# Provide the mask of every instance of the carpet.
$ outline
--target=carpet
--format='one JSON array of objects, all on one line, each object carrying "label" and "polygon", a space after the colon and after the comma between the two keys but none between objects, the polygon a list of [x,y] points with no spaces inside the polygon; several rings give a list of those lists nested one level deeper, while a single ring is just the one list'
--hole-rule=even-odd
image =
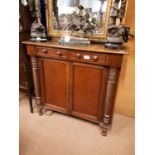
[{"label": "carpet", "polygon": [[19,107],[20,107],[19,116],[20,117],[19,124],[19,132],[20,142],[19,147],[20,155],[134,155],[134,147],[135,143],[134,138],[135,137],[134,132],[134,119],[129,117],[123,116],[115,113],[114,116],[112,129],[108,133],[106,137],[101,136],[101,128],[96,124],[76,118],[65,115],[60,113],[54,112],[51,116],[46,115],[40,116],[35,111],[32,115],[29,110],[29,106],[27,96],[23,94],[20,94]]}]

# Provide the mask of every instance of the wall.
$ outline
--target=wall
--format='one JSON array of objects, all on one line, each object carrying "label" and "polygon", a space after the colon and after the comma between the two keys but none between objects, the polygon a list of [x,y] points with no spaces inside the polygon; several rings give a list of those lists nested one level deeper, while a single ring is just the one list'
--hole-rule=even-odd
[{"label": "wall", "polygon": [[[119,81],[115,104],[115,112],[125,115],[133,117],[135,116],[135,77],[135,52],[134,43],[135,45],[134,39],[132,39],[128,42],[127,46],[129,46],[130,52],[129,50],[129,55],[124,56],[122,65],[122,69],[121,69]],[[131,33],[134,34],[135,28],[135,16],[134,18],[135,13],[135,9],[134,0],[128,0],[128,5],[126,17],[125,24],[131,28]]]}]

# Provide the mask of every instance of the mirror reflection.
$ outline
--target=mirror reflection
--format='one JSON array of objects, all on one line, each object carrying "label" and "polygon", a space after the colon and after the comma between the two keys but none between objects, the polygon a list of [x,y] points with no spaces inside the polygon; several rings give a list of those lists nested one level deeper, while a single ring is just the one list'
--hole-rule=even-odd
[{"label": "mirror reflection", "polygon": [[106,15],[107,5],[107,0],[53,0],[53,15],[52,24],[53,28],[51,29],[58,31],[64,31],[79,32],[89,34],[87,33],[94,34],[104,34],[105,26]]}]

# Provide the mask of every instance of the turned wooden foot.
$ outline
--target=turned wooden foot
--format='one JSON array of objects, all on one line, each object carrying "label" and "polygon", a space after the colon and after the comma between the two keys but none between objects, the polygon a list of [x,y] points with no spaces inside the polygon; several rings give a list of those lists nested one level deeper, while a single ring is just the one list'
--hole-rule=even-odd
[{"label": "turned wooden foot", "polygon": [[53,113],[53,111],[45,108],[43,108],[43,113],[47,115],[48,116],[52,115]]},{"label": "turned wooden foot", "polygon": [[41,116],[43,115],[43,109],[42,108],[38,108],[38,115]]},{"label": "turned wooden foot", "polygon": [[53,111],[51,110],[46,110],[45,114],[48,116],[52,115],[53,113]]},{"label": "turned wooden foot", "polygon": [[101,132],[102,136],[107,136],[108,128],[107,126],[103,125],[103,123],[101,123],[99,124],[102,129],[102,134]]},{"label": "turned wooden foot", "polygon": [[102,136],[107,136],[107,133],[108,129],[104,127],[102,129]]}]

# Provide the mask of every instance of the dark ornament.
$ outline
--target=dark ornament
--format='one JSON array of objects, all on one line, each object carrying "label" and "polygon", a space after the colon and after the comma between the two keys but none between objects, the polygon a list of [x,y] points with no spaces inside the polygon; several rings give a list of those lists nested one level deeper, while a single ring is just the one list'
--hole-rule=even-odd
[{"label": "dark ornament", "polygon": [[95,31],[96,24],[96,20],[95,18],[91,18],[90,15],[90,14],[89,10],[85,8],[81,5],[79,5],[78,7],[77,5],[78,11],[79,12],[74,12],[73,15],[73,20],[71,21],[70,22],[64,29],[64,30],[71,31],[71,36],[75,31],[77,32],[81,32],[83,36],[81,37],[85,37],[88,33],[93,34]]},{"label": "dark ornament", "polygon": [[107,40],[105,42],[104,46],[107,48],[120,48],[123,43],[128,41],[128,40],[130,33],[129,34],[130,28],[125,26],[126,25],[121,25],[117,26],[111,25],[110,27],[109,25],[108,32],[109,34]]},{"label": "dark ornament", "polygon": [[[129,31],[130,31],[130,28],[125,26],[125,25],[122,24],[122,21],[124,17],[125,13],[126,5],[126,1],[128,0],[115,0],[112,6],[111,5],[110,16],[110,22],[108,28],[108,35],[107,39],[104,43],[104,46],[107,48],[120,48],[123,44],[123,43],[128,41],[129,35],[131,35]],[[118,18],[119,20],[119,25],[117,21],[117,20]],[[119,7],[119,3],[121,2],[121,4]]]},{"label": "dark ornament", "polygon": [[58,0],[53,0],[53,12],[57,23],[57,27],[59,31],[61,28],[59,18],[59,11],[58,4]]},{"label": "dark ornament", "polygon": [[40,0],[28,0],[29,8],[29,9],[31,13],[31,15],[34,19],[34,21],[31,26],[30,40],[33,41],[47,41],[45,29],[46,28],[42,25],[41,20],[40,4]]}]

